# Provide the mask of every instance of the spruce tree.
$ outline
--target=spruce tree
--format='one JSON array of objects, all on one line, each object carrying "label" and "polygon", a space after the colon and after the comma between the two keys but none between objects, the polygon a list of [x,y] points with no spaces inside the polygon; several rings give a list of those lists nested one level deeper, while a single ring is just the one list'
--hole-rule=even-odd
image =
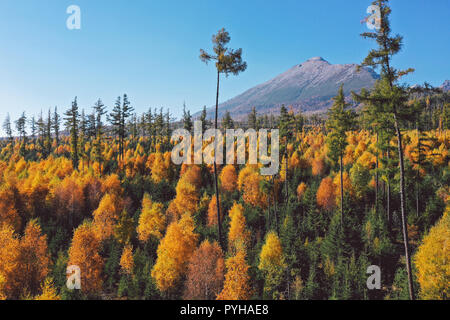
[{"label": "spruce tree", "polygon": [[202,133],[204,133],[211,125],[211,121],[207,119],[207,113],[206,106],[204,106],[200,117],[200,121],[202,122]]},{"label": "spruce tree", "polygon": [[234,123],[232,119],[229,111],[226,111],[224,116],[222,120],[222,127],[224,130],[229,129],[234,129]]},{"label": "spruce tree", "polygon": [[334,99],[334,103],[328,113],[327,129],[330,133],[328,134],[327,141],[329,148],[331,157],[335,162],[339,162],[340,178],[340,198],[341,224],[343,224],[343,219],[344,211],[343,207],[344,201],[343,172],[343,157],[345,149],[348,145],[346,133],[354,128],[356,115],[352,109],[347,109],[351,104],[346,103],[344,93],[343,85],[341,85],[338,94]]},{"label": "spruce tree", "polygon": [[283,104],[280,109],[279,125],[280,137],[282,144],[280,147],[280,152],[284,155],[285,167],[285,201],[287,202],[289,197],[288,182],[288,151],[287,146],[292,140],[294,136],[294,132],[295,122],[294,115],[288,111],[284,104]]},{"label": "spruce tree", "polygon": [[183,103],[183,117],[182,122],[183,120],[183,125],[184,129],[190,132],[192,131],[193,126],[192,117],[190,113],[190,111],[186,111],[186,105],[187,104]]},{"label": "spruce tree", "polygon": [[21,156],[25,156],[26,148],[26,137],[27,139],[26,126],[27,120],[25,112],[23,112],[19,119],[15,121],[15,123],[16,129],[19,134],[20,142],[21,142],[20,149],[20,154]]},{"label": "spruce tree", "polygon": [[361,65],[375,68],[380,67],[381,71],[381,77],[378,81],[379,90],[373,93],[369,96],[354,94],[356,100],[363,102],[367,101],[376,102],[371,105],[377,108],[378,113],[390,115],[393,120],[395,133],[397,138],[397,145],[399,161],[400,175],[400,204],[402,222],[403,236],[405,251],[406,265],[408,276],[409,292],[411,301],[415,299],[411,266],[406,215],[405,174],[402,136],[401,129],[402,121],[407,120],[410,115],[405,107],[407,99],[406,89],[398,84],[399,78],[415,70],[411,69],[403,71],[395,69],[392,65],[392,57],[400,51],[402,47],[402,38],[400,35],[392,36],[391,31],[389,17],[391,10],[387,0],[377,0],[372,3],[379,7],[381,13],[379,30],[362,34],[363,38],[375,39],[379,48],[371,50]]},{"label": "spruce tree", "polygon": [[9,113],[8,113],[5,119],[3,124],[3,128],[8,138],[9,143],[13,143],[12,129],[11,125],[11,121]]},{"label": "spruce tree", "polygon": [[100,167],[100,171],[102,174],[103,156],[103,148],[102,139],[105,132],[103,121],[103,117],[106,113],[107,115],[106,108],[101,99],[98,99],[93,108],[95,117],[95,140],[94,144],[95,160],[99,163]]},{"label": "spruce tree", "polygon": [[56,141],[56,145],[58,148],[60,141],[60,126],[61,120],[57,110],[57,108],[55,105],[52,122],[53,129],[55,136]]},{"label": "spruce tree", "polygon": [[248,116],[248,128],[251,128],[257,131],[259,130],[258,125],[257,115],[256,108],[254,107],[252,107],[252,111],[251,112]]},{"label": "spruce tree", "polygon": [[79,153],[78,147],[79,131],[79,126],[80,118],[79,120],[80,115],[78,110],[77,97],[75,97],[71,107],[67,112],[66,110],[64,121],[65,119],[65,125],[67,129],[70,133],[71,157],[74,169],[78,171]]}]

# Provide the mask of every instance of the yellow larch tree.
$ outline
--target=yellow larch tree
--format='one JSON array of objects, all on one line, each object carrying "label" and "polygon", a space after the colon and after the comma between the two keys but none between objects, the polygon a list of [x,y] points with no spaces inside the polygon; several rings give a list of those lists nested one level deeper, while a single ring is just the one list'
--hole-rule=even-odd
[{"label": "yellow larch tree", "polygon": [[422,243],[419,248],[415,257],[415,262],[418,272],[417,276],[420,287],[420,294],[423,299],[430,300],[446,300],[450,299],[450,206],[449,204],[444,215],[441,219],[430,231],[428,235],[424,238]]},{"label": "yellow larch tree", "polygon": [[159,244],[157,251],[157,259],[151,273],[152,277],[155,279],[158,289],[162,292],[168,292],[175,287],[185,273],[186,273],[187,265],[196,247],[198,236],[194,230],[195,228],[193,219],[190,214],[184,214],[180,220],[171,223],[167,229],[166,234]]},{"label": "yellow larch tree", "polygon": [[153,203],[149,195],[145,193],[142,203],[142,209],[141,214],[139,218],[139,223],[137,229],[138,237],[141,242],[147,242],[152,236],[158,239],[162,239],[162,233],[165,229],[166,219],[164,213],[164,206],[159,203]]},{"label": "yellow larch tree", "polygon": [[227,259],[226,264],[226,270],[224,286],[222,292],[218,295],[217,300],[248,300],[251,298],[252,292],[250,284],[250,277],[248,274],[249,265],[247,264],[245,251],[241,249],[233,256]]},{"label": "yellow larch tree", "polygon": [[95,294],[101,291],[103,281],[102,278],[102,274],[104,262],[99,253],[101,242],[96,233],[91,222],[85,222],[75,230],[71,245],[69,249],[69,259],[68,266],[74,265],[79,267],[81,272],[81,290],[86,293],[91,294]]},{"label": "yellow larch tree", "polygon": [[123,249],[120,261],[120,265],[122,270],[125,274],[132,275],[133,273],[134,264],[133,255],[133,249],[131,245],[127,244]]},{"label": "yellow larch tree", "polygon": [[282,247],[281,242],[276,233],[273,231],[267,234],[265,243],[262,248],[260,255],[260,262],[258,267],[263,273],[265,277],[265,282],[264,291],[270,294],[278,287],[282,280],[283,273],[287,267],[284,256]]},{"label": "yellow larch tree", "polygon": [[230,252],[235,252],[241,249],[247,248],[249,244],[250,240],[250,233],[246,227],[246,220],[244,214],[244,209],[242,205],[235,202],[233,206],[229,211],[230,221],[230,227],[228,235],[228,244]]},{"label": "yellow larch tree", "polygon": [[221,189],[226,192],[231,193],[237,190],[237,183],[238,177],[234,165],[226,165],[222,170],[220,175]]}]

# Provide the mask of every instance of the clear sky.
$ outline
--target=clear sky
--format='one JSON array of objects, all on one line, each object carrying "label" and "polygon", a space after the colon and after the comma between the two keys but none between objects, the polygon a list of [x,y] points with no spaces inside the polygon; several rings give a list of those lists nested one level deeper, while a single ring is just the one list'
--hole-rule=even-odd
[{"label": "clear sky", "polygon": [[[215,100],[215,74],[213,65],[204,65],[198,58],[200,48],[211,49],[211,35],[224,26],[230,33],[232,39],[230,46],[234,48],[242,47],[249,69],[238,77],[230,77],[222,83],[220,100],[224,101],[285,71],[289,68],[315,56],[322,56],[331,63],[360,63],[374,43],[360,38],[359,34],[368,30],[360,21],[366,16],[366,8],[371,4],[370,0],[315,0],[225,0],[145,0],[0,0],[0,122],[9,111],[14,121],[24,110],[29,116],[57,105],[60,111],[67,109],[74,97],[78,95],[79,105],[89,111],[96,100],[100,97],[109,108],[119,94],[127,93],[137,113],[152,107],[169,107],[176,118],[180,116],[184,100],[191,112],[200,111],[203,105],[212,106]],[[450,0],[392,0],[392,26],[394,31],[403,35],[405,42],[404,50],[394,60],[398,68],[416,67],[416,72],[404,79],[409,83],[422,83],[426,81],[438,87],[450,76],[450,29],[449,24]],[[81,30],[68,30],[66,26],[67,15],[66,10],[69,5],[78,5],[81,9]]]}]

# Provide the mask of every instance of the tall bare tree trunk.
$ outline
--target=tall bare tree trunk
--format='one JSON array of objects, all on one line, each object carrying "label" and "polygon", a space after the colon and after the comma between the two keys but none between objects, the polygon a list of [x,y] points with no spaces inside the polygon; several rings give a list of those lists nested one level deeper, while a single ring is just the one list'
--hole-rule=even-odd
[{"label": "tall bare tree trunk", "polygon": [[287,142],[286,140],[286,145],[285,162],[285,193],[286,197],[285,201],[287,204],[288,200],[289,193],[288,188],[288,159],[287,146]]},{"label": "tall bare tree trunk", "polygon": [[341,152],[340,157],[340,197],[341,201],[340,205],[341,217],[341,226],[343,226],[343,207],[344,197],[343,178],[343,157]]},{"label": "tall bare tree trunk", "polygon": [[418,121],[416,124],[416,129],[418,140],[417,152],[418,152],[417,166],[416,177],[416,215],[418,218],[419,214],[419,198],[420,186],[419,182],[420,176],[421,156],[420,151],[421,153],[421,148],[420,150],[421,144],[420,135]]},{"label": "tall bare tree trunk", "polygon": [[[375,180],[376,178],[375,195],[375,206],[376,212],[378,212],[378,208],[379,190],[379,175],[378,171],[379,167],[379,159],[378,154],[377,152],[376,159],[376,173]],[[376,140],[378,146],[379,139],[379,135],[377,131],[376,136]]]},{"label": "tall bare tree trunk", "polygon": [[[218,232],[219,243],[222,248],[223,248],[222,239],[222,231],[220,215],[220,201],[218,183],[217,160],[217,154],[218,153],[214,152],[214,172],[215,188],[216,198],[217,210]],[[215,120],[215,130],[219,129],[218,128],[218,111],[219,95],[220,77],[220,73],[218,70],[217,75],[217,86],[216,97]],[[214,149],[216,152],[217,140],[217,136],[214,141]]]},{"label": "tall bare tree trunk", "polygon": [[407,228],[406,213],[405,185],[404,168],[404,160],[402,144],[402,137],[400,129],[396,111],[394,111],[395,128],[397,137],[397,142],[399,158],[400,174],[400,194],[402,225],[404,242],[405,254],[406,266],[408,277],[408,286],[410,298],[411,300],[415,300],[413,281],[412,274],[410,257],[409,253],[408,232]]},{"label": "tall bare tree trunk", "polygon": [[[390,175],[388,171],[387,180],[387,187],[386,204],[388,227],[389,231],[390,230],[391,224],[390,204],[391,185],[390,184]],[[390,152],[388,148],[387,155],[388,163],[389,165],[390,156]]]}]

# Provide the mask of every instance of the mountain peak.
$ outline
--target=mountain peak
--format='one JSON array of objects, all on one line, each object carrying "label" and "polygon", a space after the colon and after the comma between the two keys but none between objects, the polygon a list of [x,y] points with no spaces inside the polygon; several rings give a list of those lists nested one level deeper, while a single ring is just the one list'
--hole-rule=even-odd
[{"label": "mountain peak", "polygon": [[307,60],[306,62],[324,62],[328,63],[328,61],[327,61],[323,58],[319,56],[315,57],[313,57]]}]

